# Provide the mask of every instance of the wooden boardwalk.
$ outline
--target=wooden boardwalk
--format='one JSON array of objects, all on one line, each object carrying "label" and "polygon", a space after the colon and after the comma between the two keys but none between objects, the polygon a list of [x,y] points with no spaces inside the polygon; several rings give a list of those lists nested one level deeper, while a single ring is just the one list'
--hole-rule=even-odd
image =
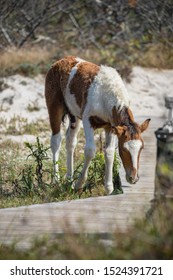
[{"label": "wooden boardwalk", "polygon": [[[68,232],[72,232],[77,233],[81,232],[94,233],[103,233],[112,232],[118,230],[125,230],[133,224],[136,218],[145,217],[146,212],[150,206],[150,202],[153,197],[154,189],[154,180],[156,156],[156,141],[154,131],[163,124],[163,120],[156,118],[152,118],[150,127],[143,135],[145,144],[145,148],[142,153],[140,163],[140,181],[135,185],[130,185],[125,181],[123,169],[121,172],[121,178],[122,178],[124,194],[115,196],[110,196],[94,197],[83,199],[38,205],[25,206],[21,207],[4,209],[0,209],[0,242],[7,243],[15,240],[26,243],[30,238],[42,236],[44,234],[53,234]],[[144,117],[136,119],[143,121]]]}]

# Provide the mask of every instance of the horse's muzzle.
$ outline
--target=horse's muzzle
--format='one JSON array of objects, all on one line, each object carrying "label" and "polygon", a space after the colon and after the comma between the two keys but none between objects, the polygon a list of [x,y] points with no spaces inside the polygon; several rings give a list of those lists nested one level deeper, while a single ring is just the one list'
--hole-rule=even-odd
[{"label": "horse's muzzle", "polygon": [[139,178],[138,174],[136,177],[134,177],[126,175],[126,179],[128,183],[132,184],[136,184],[138,182]]}]

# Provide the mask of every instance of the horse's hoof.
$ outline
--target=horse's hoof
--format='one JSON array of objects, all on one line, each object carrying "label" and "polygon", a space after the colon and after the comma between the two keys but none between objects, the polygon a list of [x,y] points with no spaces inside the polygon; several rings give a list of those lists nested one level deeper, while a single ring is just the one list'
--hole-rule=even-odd
[{"label": "horse's hoof", "polygon": [[107,195],[108,195],[112,194],[113,190],[114,190],[113,185],[114,184],[108,184],[104,186],[106,187],[105,188]]}]

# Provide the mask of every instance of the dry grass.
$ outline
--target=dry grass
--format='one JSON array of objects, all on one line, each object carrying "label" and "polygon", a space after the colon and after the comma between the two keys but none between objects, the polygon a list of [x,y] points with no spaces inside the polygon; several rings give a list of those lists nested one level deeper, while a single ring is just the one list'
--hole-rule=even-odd
[{"label": "dry grass", "polygon": [[169,69],[173,68],[173,50],[172,46],[168,44],[163,42],[148,44],[143,48],[140,44],[137,48],[135,44],[132,46],[130,42],[125,42],[123,49],[119,46],[113,46],[111,45],[101,49],[91,48],[80,50],[76,48],[68,46],[61,48],[59,46],[55,46],[47,48],[46,46],[42,48],[40,46],[28,47],[30,46],[21,49],[9,48],[0,53],[0,76],[5,76],[12,75],[17,73],[29,76],[35,76],[41,73],[45,74],[49,68],[52,63],[56,60],[66,55],[74,55],[79,56],[87,60],[92,61],[99,64],[106,64],[117,68],[122,76],[125,78],[129,78],[130,74],[130,70],[133,65],[139,65],[145,67],[152,67],[162,69]]},{"label": "dry grass", "polygon": [[47,60],[50,58],[50,54],[46,49],[42,49],[37,47],[38,48],[33,48],[29,49],[25,48],[21,49],[13,48],[9,48],[0,54],[0,67],[3,68],[8,68],[13,67],[22,63],[25,61],[25,62],[34,63],[38,63],[41,61]]},{"label": "dry grass", "polygon": [[161,43],[156,43],[158,44],[153,44],[148,46],[146,50],[142,55],[138,56],[137,63],[138,61],[138,65],[140,65],[144,67],[151,67],[161,69],[173,69],[173,50],[172,46],[168,46],[167,44]]},{"label": "dry grass", "polygon": [[88,50],[80,50],[80,55],[78,49],[73,48],[71,49],[65,48],[63,52],[59,53],[60,56],[67,55],[73,55],[80,56],[88,61],[92,61],[98,64],[104,64],[109,65],[118,69],[120,73],[124,78],[128,78],[130,75],[130,69],[135,65],[146,67],[149,67],[161,69],[173,69],[173,49],[172,45],[167,43],[168,42],[150,43],[146,44],[146,46],[140,45],[140,42],[132,45],[130,41],[125,42],[123,46],[113,46],[111,45],[101,49],[91,48],[86,49]]},{"label": "dry grass", "polygon": [[16,73],[20,73],[25,72],[22,74],[29,74],[31,73],[27,73],[27,70],[33,72],[34,67],[38,66],[43,67],[46,63],[50,63],[52,54],[52,50],[51,52],[49,51],[45,48],[35,47],[31,47],[33,48],[24,48],[20,49],[14,48],[8,48],[4,51],[0,53],[0,76],[4,76],[9,75]]}]

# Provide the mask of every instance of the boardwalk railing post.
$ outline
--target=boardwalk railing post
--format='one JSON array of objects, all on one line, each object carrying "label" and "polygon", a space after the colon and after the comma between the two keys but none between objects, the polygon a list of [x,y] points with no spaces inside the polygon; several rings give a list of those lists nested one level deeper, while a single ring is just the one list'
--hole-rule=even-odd
[{"label": "boardwalk railing post", "polygon": [[156,201],[167,198],[172,198],[173,200],[173,97],[166,97],[165,100],[165,105],[168,110],[168,119],[161,129],[160,127],[155,133],[157,140],[157,157],[156,164],[155,185],[155,191],[154,195]]}]

